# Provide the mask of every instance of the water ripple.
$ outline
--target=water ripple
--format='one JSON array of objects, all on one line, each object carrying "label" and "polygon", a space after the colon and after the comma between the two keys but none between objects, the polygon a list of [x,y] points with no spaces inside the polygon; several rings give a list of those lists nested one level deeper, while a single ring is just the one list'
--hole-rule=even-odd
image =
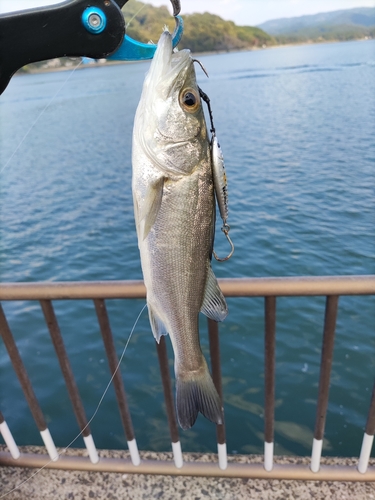
[{"label": "water ripple", "polygon": [[[212,78],[199,84],[210,97],[228,173],[231,235],[236,246],[234,257],[226,264],[213,264],[219,277],[317,275],[374,273],[374,147],[375,75],[373,61],[374,41],[294,47],[201,57]],[[131,190],[131,139],[133,118],[147,64],[78,70],[36,125],[1,177],[0,233],[1,281],[139,279],[141,274],[134,223]],[[277,300],[276,392],[277,404],[275,428],[278,451],[308,454],[314,425],[325,302],[324,298],[288,298]],[[357,455],[371,392],[375,363],[373,327],[374,298],[369,297],[341,297],[327,423],[328,455]],[[263,298],[228,299],[230,315],[220,328],[229,450],[261,452],[263,442]],[[75,426],[64,384],[38,303],[3,304],[13,332],[57,444],[65,447]],[[140,446],[145,449],[169,449],[168,437],[161,424],[164,414],[155,345],[145,313],[137,327],[121,368]],[[93,411],[110,376],[92,302],[55,301],[56,313],[88,415]],[[14,78],[0,101],[2,146],[0,168],[12,154],[27,129],[63,81],[60,72]],[[25,426],[24,415],[29,412],[4,348],[0,345],[1,411],[12,416],[12,429],[19,444],[40,442],[34,426]],[[123,435],[112,390],[92,427],[98,447],[123,447]],[[107,301],[116,347],[120,353],[143,301]],[[215,451],[214,427],[201,417],[192,431],[183,435],[184,450]],[[227,242],[221,236],[219,220],[215,251],[225,253]],[[206,321],[200,318],[203,352],[208,352]]]}]

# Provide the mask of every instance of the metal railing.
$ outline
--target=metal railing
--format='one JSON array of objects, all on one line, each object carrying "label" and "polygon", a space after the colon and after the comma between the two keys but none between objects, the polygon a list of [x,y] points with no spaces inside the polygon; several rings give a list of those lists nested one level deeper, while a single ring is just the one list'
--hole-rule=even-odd
[{"label": "metal railing", "polygon": [[[218,462],[184,462],[180,444],[165,340],[163,336],[157,347],[173,453],[174,461],[141,460],[137,445],[123,382],[118,366],[118,361],[106,306],[105,299],[145,298],[146,291],[142,281],[42,283],[3,283],[0,287],[0,301],[10,301],[39,300],[61,368],[79,427],[88,451],[89,458],[59,455],[53,441],[3,310],[0,304],[0,333],[36,424],[46,447],[48,455],[20,453],[4,417],[0,411],[0,431],[10,452],[0,452],[0,465],[28,467],[42,467],[78,470],[150,474],[208,476],[281,479],[375,481],[375,468],[368,466],[375,430],[375,385],[373,391],[360,455],[357,467],[341,466],[321,466],[321,456],[329,394],[330,378],[339,295],[375,295],[375,276],[338,276],[330,277],[248,278],[218,280],[224,295],[228,297],[265,297],[265,359],[264,464],[244,464],[228,462],[227,458],[225,425],[217,425]],[[276,310],[277,296],[326,296],[326,302],[316,419],[310,466],[302,465],[274,465],[275,358]],[[100,458],[93,439],[83,405],[64,345],[52,301],[64,299],[89,299],[93,300],[113,381],[120,414],[130,453],[130,460]],[[218,323],[208,320],[211,363],[213,381],[222,398],[219,334]]]}]

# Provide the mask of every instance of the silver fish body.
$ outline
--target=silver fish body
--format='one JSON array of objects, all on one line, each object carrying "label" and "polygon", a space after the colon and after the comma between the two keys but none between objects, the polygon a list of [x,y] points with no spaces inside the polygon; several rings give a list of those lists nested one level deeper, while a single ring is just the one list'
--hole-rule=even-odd
[{"label": "silver fish body", "polygon": [[156,340],[160,341],[160,335],[170,334],[175,357],[177,417],[182,428],[187,429],[193,425],[199,412],[215,423],[222,423],[223,415],[220,399],[214,386],[199,342],[198,319],[200,311],[220,322],[228,315],[226,303],[210,265],[213,243],[215,215],[215,207],[210,146],[192,59],[188,50],[172,53],[171,35],[165,31],[159,40],[158,47],[146,78],[135,118],[133,137],[133,177],[132,182],[135,217],[143,275],[147,291],[147,302],[151,327]]}]

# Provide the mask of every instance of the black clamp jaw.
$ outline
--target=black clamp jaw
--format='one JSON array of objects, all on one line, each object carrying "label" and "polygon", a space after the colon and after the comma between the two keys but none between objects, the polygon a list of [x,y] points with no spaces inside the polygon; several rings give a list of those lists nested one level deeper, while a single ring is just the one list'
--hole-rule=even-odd
[{"label": "black clamp jaw", "polygon": [[[0,94],[4,91],[14,73],[23,66],[30,63],[53,58],[67,56],[73,57],[84,56],[92,58],[103,58],[112,53],[121,45],[125,32],[125,21],[120,8],[129,0],[68,0],[59,4],[41,8],[9,13],[0,16]],[[98,26],[99,19],[95,14],[96,10],[104,13],[105,26]]]},{"label": "black clamp jaw", "polygon": [[[61,57],[87,57],[95,59],[107,58],[113,60],[139,60],[152,59],[157,46],[153,44],[146,44],[134,40],[125,34],[125,21],[121,9],[129,0],[66,0],[61,3],[41,8],[19,11],[0,15],[0,94],[4,91],[14,73],[22,67],[30,63]],[[178,15],[181,9],[180,0],[171,0],[176,26],[172,37],[173,47],[176,47],[183,34],[183,19]]]}]

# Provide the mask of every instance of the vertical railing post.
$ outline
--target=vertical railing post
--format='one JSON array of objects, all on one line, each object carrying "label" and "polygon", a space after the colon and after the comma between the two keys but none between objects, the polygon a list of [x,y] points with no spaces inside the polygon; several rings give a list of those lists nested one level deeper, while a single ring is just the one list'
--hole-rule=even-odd
[{"label": "vertical railing post", "polygon": [[12,363],[15,372],[18,378],[31,412],[50,457],[54,461],[58,460],[58,453],[46,423],[40,406],[33,389],[28,375],[10,329],[1,305],[0,306],[0,334],[2,337]]},{"label": "vertical railing post", "polygon": [[264,414],[265,422],[264,466],[266,471],[271,471],[273,467],[274,443],[274,419],[275,397],[275,344],[276,322],[276,297],[272,296],[266,296],[265,299],[265,410]]},{"label": "vertical railing post", "polygon": [[178,430],[176,415],[173,396],[172,386],[168,362],[168,355],[166,345],[165,337],[161,336],[159,343],[156,342],[156,346],[159,362],[164,394],[166,409],[170,432],[174,461],[177,468],[182,468],[183,462],[181,447]]},{"label": "vertical railing post", "polygon": [[319,388],[315,427],[311,460],[311,471],[318,472],[320,468],[320,463],[323,441],[329,394],[331,367],[332,367],[334,340],[336,324],[338,304],[339,297],[335,295],[331,295],[326,297],[326,304],[324,324],[323,339],[321,356],[320,373]]},{"label": "vertical railing post", "polygon": [[119,368],[119,361],[116,352],[108,315],[104,299],[94,299],[94,303],[99,325],[103,340],[112,377],[121,418],[130,454],[133,465],[138,466],[140,463],[140,458],[130,413],[128,406],[124,384],[121,376],[121,372]]},{"label": "vertical railing post", "polygon": [[374,438],[375,430],[375,383],[374,385],[367,420],[365,431],[363,438],[361,450],[358,465],[358,471],[361,473],[365,473],[367,470]]},{"label": "vertical railing post", "polygon": [[20,452],[17,446],[3,415],[0,410],[0,432],[4,439],[5,443],[8,448],[13,459],[18,459],[20,456]]},{"label": "vertical railing post", "polygon": [[[208,317],[208,327],[211,363],[212,371],[212,378],[215,386],[220,398],[223,407],[223,397],[221,373],[220,351],[219,338],[219,332],[218,323]],[[226,440],[225,423],[216,426],[218,449],[218,457],[220,469],[225,470],[227,467],[227,449]]]},{"label": "vertical railing post", "polygon": [[45,319],[60,366],[72,404],[75,415],[87,450],[92,463],[97,463],[99,458],[91,433],[83,405],[73,373],[68,357],[60,330],[52,304],[50,300],[41,300],[40,302]]}]

